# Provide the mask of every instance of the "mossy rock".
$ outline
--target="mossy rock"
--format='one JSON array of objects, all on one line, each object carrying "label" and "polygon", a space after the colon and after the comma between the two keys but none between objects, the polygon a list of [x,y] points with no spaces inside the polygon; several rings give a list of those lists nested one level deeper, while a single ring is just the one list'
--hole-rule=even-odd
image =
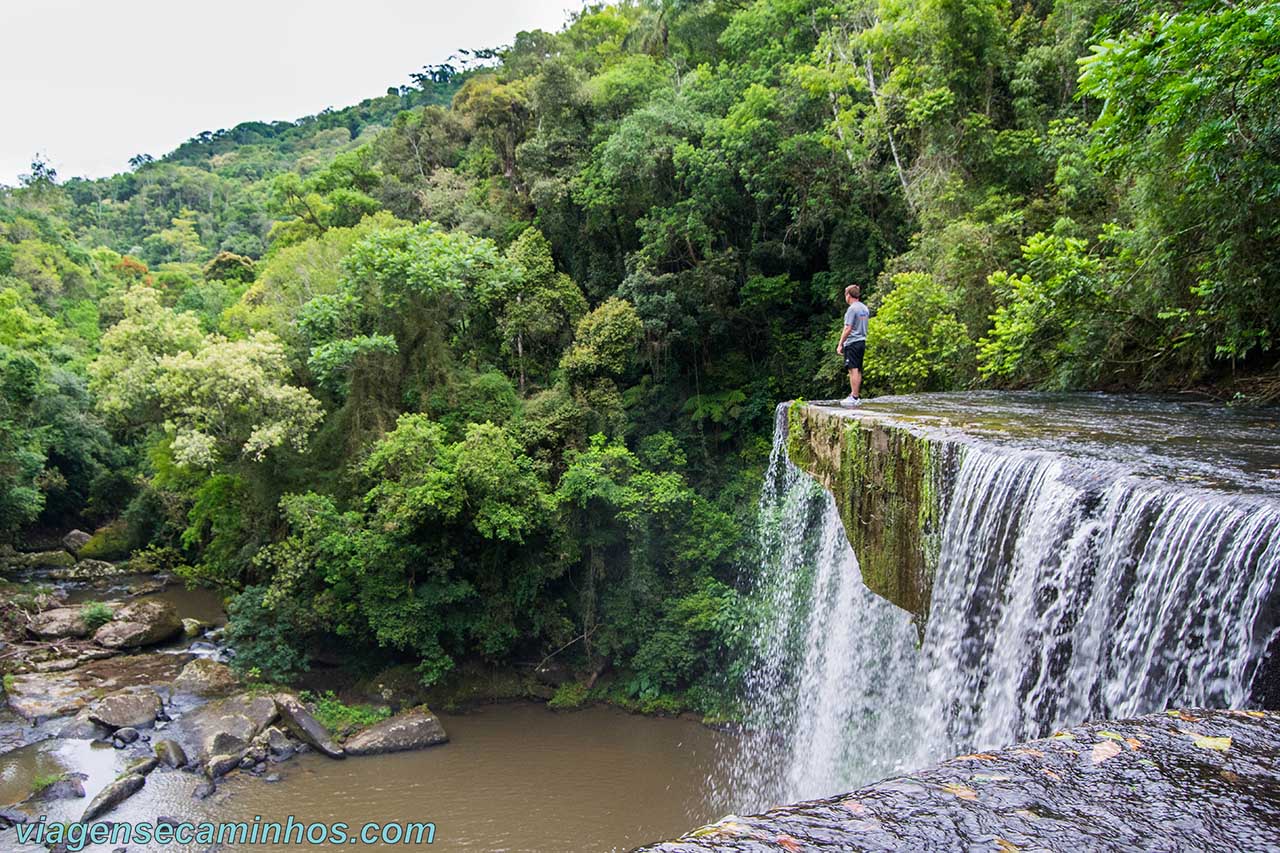
[{"label": "mossy rock", "polygon": [[858,560],[864,583],[872,591],[915,615],[922,631],[927,618],[940,541],[945,495],[959,462],[955,445],[933,441],[900,424],[863,414],[858,415],[797,403],[789,409],[787,452],[793,463],[819,480],[832,493],[848,539]]},{"label": "mossy rock", "polygon": [[126,524],[123,520],[119,519],[97,529],[87,542],[79,550],[78,555],[81,560],[99,560],[103,561],[122,560],[129,556],[131,543]]}]

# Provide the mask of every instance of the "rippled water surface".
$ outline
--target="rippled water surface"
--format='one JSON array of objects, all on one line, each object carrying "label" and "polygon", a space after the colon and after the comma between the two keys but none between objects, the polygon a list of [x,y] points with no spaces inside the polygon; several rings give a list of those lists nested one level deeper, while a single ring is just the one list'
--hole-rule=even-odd
[{"label": "rippled water surface", "polygon": [[1122,472],[1156,477],[1180,483],[1230,488],[1245,492],[1280,494],[1280,408],[1238,409],[1214,403],[1129,395],[1024,393],[990,391],[885,397],[868,400],[858,410],[844,410],[850,416],[884,416],[946,434],[964,442],[992,443],[1003,448],[1050,452]]}]

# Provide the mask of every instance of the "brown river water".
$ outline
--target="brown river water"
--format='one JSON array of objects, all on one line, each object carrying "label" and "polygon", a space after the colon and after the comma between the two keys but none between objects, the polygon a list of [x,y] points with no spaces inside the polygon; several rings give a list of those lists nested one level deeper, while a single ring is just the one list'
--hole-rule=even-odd
[{"label": "brown river water", "polygon": [[[160,768],[149,775],[143,789],[104,817],[113,822],[153,822],[161,816],[181,821],[286,821],[290,815],[303,824],[345,822],[355,831],[366,822],[431,822],[436,828],[431,850],[560,853],[624,851],[716,819],[707,794],[718,781],[715,757],[727,736],[692,720],[638,716],[605,706],[559,713],[533,702],[484,706],[464,714],[439,714],[451,740],[447,744],[419,751],[336,761],[308,753],[269,768],[279,782],[236,772],[221,781],[215,795],[203,801],[191,796],[203,776]],[[55,801],[42,808],[49,822],[78,820],[88,802],[121,772],[126,762],[150,751],[144,743],[124,752],[88,741],[53,738],[0,754],[0,805],[23,799],[36,779],[71,771],[85,773],[86,798]],[[181,615],[216,625],[226,623],[218,595],[173,584],[152,596],[172,601]],[[119,600],[131,586],[150,579],[130,576],[94,586],[69,585],[68,603]],[[257,845],[219,846],[218,852],[328,849],[419,849],[410,845]],[[131,845],[128,853],[205,853],[208,844]],[[14,830],[0,831],[0,852],[42,853],[44,847],[18,844]],[[0,728],[12,729],[20,723],[6,708],[0,710]],[[85,846],[85,850],[109,852],[121,845]],[[181,641],[156,652],[185,650],[187,643]],[[50,734],[62,723],[48,723]]]},{"label": "brown river water", "polygon": [[[547,853],[624,851],[716,819],[705,799],[721,734],[691,720],[650,718],[602,707],[558,713],[534,703],[485,706],[464,715],[439,715],[451,738],[450,743],[421,751],[335,761],[310,753],[273,767],[282,779],[275,783],[237,773],[222,782],[216,795],[202,802],[190,798],[200,777],[180,771],[153,771],[144,789],[108,815],[111,821],[153,821],[160,815],[191,821],[285,821],[290,814],[303,823],[344,821],[355,828],[368,821],[432,822],[436,828],[433,851],[537,851]],[[90,798],[114,776],[122,756],[117,751],[82,741],[50,740],[0,757],[0,802],[26,790],[32,775],[72,768],[91,775],[85,786]],[[70,800],[50,805],[49,820],[75,819],[88,800]],[[295,845],[224,846],[223,851],[313,850],[327,848]],[[19,847],[11,830],[0,833],[0,849],[39,851],[36,847]],[[129,846],[130,853],[155,850],[204,850],[204,846]],[[406,849],[406,845],[383,845],[368,849]],[[87,849],[110,851],[111,845]]]}]

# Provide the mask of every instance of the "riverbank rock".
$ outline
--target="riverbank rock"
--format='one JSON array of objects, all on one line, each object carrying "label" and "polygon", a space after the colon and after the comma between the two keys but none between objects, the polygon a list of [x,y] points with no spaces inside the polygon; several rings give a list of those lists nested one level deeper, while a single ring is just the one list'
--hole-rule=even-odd
[{"label": "riverbank rock", "polygon": [[154,756],[148,756],[133,760],[127,766],[125,770],[125,774],[135,773],[144,777],[148,775],[159,766],[159,760]]},{"label": "riverbank rock", "polygon": [[145,784],[145,777],[135,773],[126,773],[111,783],[98,794],[90,803],[81,818],[81,822],[88,823],[108,812],[141,789]]},{"label": "riverbank rock", "polygon": [[85,532],[78,529],[74,529],[66,534],[62,540],[62,544],[65,550],[74,555],[78,553],[91,539],[91,534]]},{"label": "riverbank rock", "polygon": [[65,773],[61,778],[29,796],[23,801],[24,805],[42,804],[64,799],[83,798],[87,795],[82,782],[88,778],[86,774],[80,773]]},{"label": "riverbank rock", "polygon": [[193,755],[204,767],[211,779],[222,774],[217,771],[229,759],[235,758],[226,769],[236,766],[256,736],[278,718],[278,711],[274,699],[268,695],[242,694],[211,702],[186,714],[166,732],[171,734],[183,744],[188,755]]},{"label": "riverbank rock", "polygon": [[82,708],[73,720],[62,727],[57,733],[57,737],[63,738],[85,740],[95,740],[108,738],[111,733],[110,729],[106,726],[93,720],[90,716],[91,712],[88,708]]},{"label": "riverbank rock", "polygon": [[57,607],[34,615],[28,626],[29,633],[38,638],[49,639],[83,638],[88,636],[90,632],[84,621],[81,608],[77,607]]},{"label": "riverbank rock", "polygon": [[297,743],[293,740],[279,728],[275,726],[271,726],[259,734],[258,738],[268,749],[268,758],[274,762],[281,762],[293,756],[298,751]]},{"label": "riverbank rock", "polygon": [[146,686],[138,686],[123,689],[107,696],[90,711],[89,719],[102,724],[114,730],[127,727],[144,728],[154,725],[157,716],[164,707],[160,697],[153,688]]},{"label": "riverbank rock", "polygon": [[130,574],[127,566],[96,559],[82,559],[77,561],[71,567],[62,567],[52,570],[48,574],[50,578],[57,580],[70,580],[90,582],[124,576]]},{"label": "riverbank rock", "polygon": [[115,731],[112,736],[112,743],[117,749],[121,749],[138,741],[141,736],[139,731],[135,728],[131,727],[124,727]]},{"label": "riverbank rock", "polygon": [[76,560],[71,554],[64,550],[50,550],[27,553],[15,552],[4,557],[3,561],[11,568],[21,570],[70,570],[75,564]]},{"label": "riverbank rock", "polygon": [[31,673],[11,676],[6,685],[5,695],[10,707],[29,722],[37,723],[57,717],[75,714],[101,697],[120,689],[140,685],[158,685],[170,683],[192,657],[180,654],[140,654],[136,655],[117,655],[108,659],[85,662],[66,672],[52,673]]},{"label": "riverbank rock", "polygon": [[187,755],[181,744],[172,739],[167,738],[155,741],[153,748],[156,758],[167,767],[174,769],[185,767],[189,762]]},{"label": "riverbank rock", "polygon": [[298,698],[290,694],[277,694],[276,703],[283,723],[298,739],[330,758],[340,759],[345,757],[344,748],[335,742],[327,729],[312,715]]},{"label": "riverbank rock", "polygon": [[186,665],[173,684],[175,688],[181,691],[198,695],[207,696],[226,694],[232,692],[239,687],[239,681],[227,665],[206,658],[197,658]]},{"label": "riverbank rock", "polygon": [[1131,851],[1136,850],[1267,850],[1280,848],[1280,768],[1274,759],[1280,748],[1280,714],[1257,711],[1172,711],[1124,721],[1093,723],[1013,747],[954,758],[932,768],[886,780],[844,795],[786,806],[748,817],[729,816],[671,842],[638,848],[634,853],[721,853],[750,850],[761,853],[819,849],[848,851],[955,850]]},{"label": "riverbank rock", "polygon": [[447,734],[436,716],[425,708],[419,707],[404,712],[374,725],[352,736],[342,745],[347,755],[360,756],[419,749],[447,742]]},{"label": "riverbank rock", "polygon": [[181,633],[182,623],[173,604],[167,601],[153,599],[131,603],[117,612],[114,620],[101,626],[94,635],[94,641],[104,647],[116,649],[150,645],[168,640]]},{"label": "riverbank rock", "polygon": [[89,701],[82,684],[68,673],[49,674],[41,673],[29,673],[9,677],[6,682],[5,696],[11,709],[31,723],[38,723],[58,717],[77,713]]},{"label": "riverbank rock", "polygon": [[208,623],[192,618],[183,618],[182,621],[184,636],[191,639],[201,636],[210,627]]},{"label": "riverbank rock", "polygon": [[228,753],[211,756],[205,763],[205,772],[210,780],[215,780],[240,767],[243,760],[243,755],[239,753]]},{"label": "riverbank rock", "polygon": [[0,807],[0,830],[7,829],[17,825],[24,825],[30,822],[30,816],[23,812],[15,808],[9,807]]}]

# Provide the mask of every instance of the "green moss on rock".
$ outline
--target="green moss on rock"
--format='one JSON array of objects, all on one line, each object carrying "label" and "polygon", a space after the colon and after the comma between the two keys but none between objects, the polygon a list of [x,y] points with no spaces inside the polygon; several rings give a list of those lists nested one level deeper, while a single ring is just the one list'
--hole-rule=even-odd
[{"label": "green moss on rock", "polygon": [[939,546],[941,515],[946,487],[954,468],[955,450],[950,444],[937,444],[898,424],[865,415],[853,415],[798,403],[789,408],[788,453],[793,463],[816,478],[833,494],[848,539],[858,559],[866,587],[916,616],[922,631],[927,618]]},{"label": "green moss on rock", "polygon": [[87,543],[83,545],[78,553],[79,558],[83,560],[98,560],[107,561],[123,559],[129,556],[130,548],[130,540],[127,526],[123,520],[117,520],[96,530]]}]

